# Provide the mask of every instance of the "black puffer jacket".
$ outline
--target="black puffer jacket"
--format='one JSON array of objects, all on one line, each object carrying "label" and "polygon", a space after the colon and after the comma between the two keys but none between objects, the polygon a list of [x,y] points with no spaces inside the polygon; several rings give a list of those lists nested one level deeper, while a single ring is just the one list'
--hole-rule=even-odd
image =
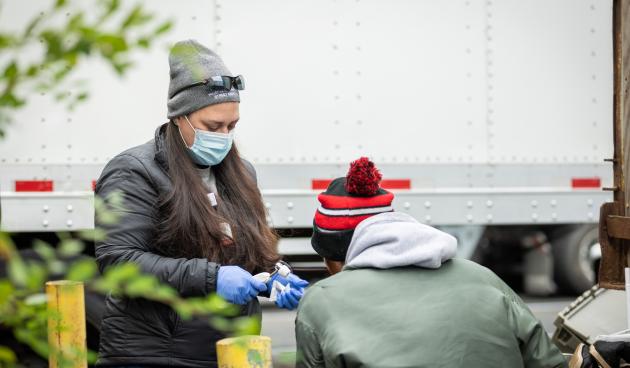
[{"label": "black puffer jacket", "polygon": [[[121,219],[115,226],[107,226],[107,239],[96,243],[96,257],[101,273],[106,267],[123,262],[134,262],[145,272],[155,275],[163,282],[177,289],[182,296],[204,296],[215,292],[219,265],[203,259],[178,259],[161,256],[154,247],[155,232],[158,219],[157,201],[160,196],[171,191],[172,184],[167,174],[166,153],[163,148],[165,125],[157,129],[154,140],[126,151],[113,158],[105,167],[96,185],[96,195],[104,198],[113,191],[122,191],[124,199],[124,211]],[[97,366],[120,365],[178,366],[185,367],[216,367],[215,341],[225,337],[203,320],[182,321],[173,310],[162,304],[143,299],[132,299],[108,295],[106,302],[106,307],[101,326],[100,343]],[[259,302],[255,299],[242,309],[242,315],[261,315]],[[255,172],[251,164],[245,161],[245,165],[255,178]]]}]

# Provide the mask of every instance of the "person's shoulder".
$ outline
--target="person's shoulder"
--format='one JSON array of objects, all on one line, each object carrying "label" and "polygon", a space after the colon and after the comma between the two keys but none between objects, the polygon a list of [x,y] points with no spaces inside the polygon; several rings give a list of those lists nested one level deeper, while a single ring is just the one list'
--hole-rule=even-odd
[{"label": "person's shoulder", "polygon": [[499,291],[503,294],[507,294],[511,295],[513,292],[502,280],[502,279],[491,270],[475,262],[466,259],[454,258],[446,263],[443,267],[446,266],[450,267],[458,279],[464,280],[468,283],[476,284],[482,286],[492,288]]},{"label": "person's shoulder", "polygon": [[352,283],[355,275],[360,278],[359,274],[361,270],[353,270],[349,271],[343,271],[312,284],[307,290],[299,305],[306,304],[304,305],[312,304],[316,305],[322,302],[329,298],[329,296],[339,292],[346,292],[349,283]]},{"label": "person's shoulder", "polygon": [[135,177],[142,177],[144,181],[151,181],[152,175],[149,173],[153,170],[152,165],[155,165],[154,155],[155,156],[154,140],[149,141],[149,142],[127,149],[113,157],[104,167],[96,184],[96,192],[98,193],[104,181],[115,178],[117,182]]},{"label": "person's shoulder", "polygon": [[130,169],[136,169],[149,166],[153,164],[155,155],[155,148],[154,141],[152,140],[140,145],[126,149],[115,156],[107,163],[104,169],[104,172],[121,168]]},{"label": "person's shoulder", "polygon": [[496,276],[492,271],[485,267],[475,262],[466,259],[460,258],[453,258],[444,264],[443,267],[447,266],[462,272],[466,272],[479,277],[488,277],[492,278]]},{"label": "person's shoulder", "polygon": [[250,175],[254,181],[256,184],[257,182],[257,175],[256,170],[253,164],[245,158],[241,157],[241,160],[246,170]]},{"label": "person's shoulder", "polygon": [[155,143],[153,139],[143,144],[129,148],[115,156],[112,160],[131,161],[136,161],[140,162],[144,164],[152,163],[154,160],[156,151],[155,148]]}]

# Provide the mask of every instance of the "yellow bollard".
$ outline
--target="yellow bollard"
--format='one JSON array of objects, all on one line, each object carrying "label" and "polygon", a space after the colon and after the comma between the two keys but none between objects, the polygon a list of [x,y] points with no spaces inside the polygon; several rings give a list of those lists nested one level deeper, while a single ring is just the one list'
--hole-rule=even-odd
[{"label": "yellow bollard", "polygon": [[46,282],[46,292],[48,300],[48,340],[50,348],[49,361],[49,368],[87,368],[86,328],[84,294],[83,282],[78,282],[61,280]]},{"label": "yellow bollard", "polygon": [[228,338],[220,340],[216,343],[217,356],[219,368],[272,368],[271,338],[264,336],[241,336],[243,337]]}]

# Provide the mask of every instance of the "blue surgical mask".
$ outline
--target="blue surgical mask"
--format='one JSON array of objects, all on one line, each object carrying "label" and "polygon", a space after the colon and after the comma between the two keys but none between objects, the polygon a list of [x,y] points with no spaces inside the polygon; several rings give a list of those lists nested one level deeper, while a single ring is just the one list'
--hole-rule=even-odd
[{"label": "blue surgical mask", "polygon": [[189,154],[194,161],[200,165],[214,166],[222,162],[229,152],[232,146],[233,140],[233,133],[219,133],[204,131],[199,129],[195,129],[185,115],[186,120],[195,133],[194,141],[191,147],[188,147]]}]

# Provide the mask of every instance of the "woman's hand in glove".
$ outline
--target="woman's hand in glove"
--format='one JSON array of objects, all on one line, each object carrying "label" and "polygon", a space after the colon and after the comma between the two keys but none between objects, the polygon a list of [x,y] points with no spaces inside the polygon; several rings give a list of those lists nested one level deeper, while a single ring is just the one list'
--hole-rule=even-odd
[{"label": "woman's hand in glove", "polygon": [[278,307],[283,308],[289,310],[293,310],[297,308],[300,300],[302,297],[304,292],[302,288],[298,289],[291,288],[291,289],[280,292],[275,302]]},{"label": "woman's hand in glove", "polygon": [[217,279],[217,294],[230,303],[242,305],[247,303],[254,298],[261,292],[267,290],[267,287],[264,283],[253,278],[251,274],[238,266],[221,266],[219,269]]}]

